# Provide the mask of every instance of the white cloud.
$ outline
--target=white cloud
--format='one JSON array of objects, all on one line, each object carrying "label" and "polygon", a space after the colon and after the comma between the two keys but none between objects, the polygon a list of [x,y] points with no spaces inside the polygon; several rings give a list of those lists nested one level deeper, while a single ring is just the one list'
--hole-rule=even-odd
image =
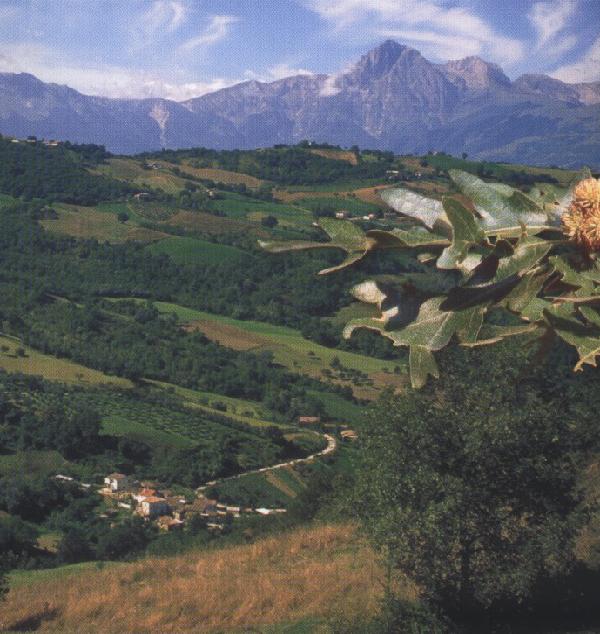
[{"label": "white cloud", "polygon": [[202,48],[210,46],[225,38],[229,33],[231,25],[238,21],[237,16],[227,15],[213,15],[208,25],[204,31],[200,34],[187,40],[178,47],[179,52],[189,52],[198,48]]},{"label": "white cloud", "polygon": [[120,98],[138,98],[161,97],[178,101],[182,101],[235,84],[238,80],[230,80],[223,78],[191,82],[171,77],[167,78],[145,71],[109,65],[87,66],[83,67],[70,60],[63,58],[51,49],[32,43],[18,45],[0,46],[0,72],[29,72],[45,82],[65,84],[84,94]]},{"label": "white cloud", "polygon": [[315,74],[314,72],[306,69],[296,67],[285,62],[281,62],[270,67],[264,73],[259,73],[252,70],[246,70],[243,76],[247,79],[263,82],[270,82],[298,75],[307,75],[311,76]]},{"label": "white cloud", "polygon": [[564,29],[569,19],[574,13],[577,7],[577,2],[574,0],[556,0],[547,2],[538,2],[534,3],[528,14],[529,19],[536,30],[538,39],[537,41],[538,47],[548,43]]},{"label": "white cloud", "polygon": [[423,53],[440,61],[452,57],[462,57],[474,54],[482,54],[501,64],[511,65],[523,59],[526,49],[520,40],[499,34],[483,19],[465,7],[447,7],[434,0],[306,0],[308,7],[330,23],[334,35],[339,35],[353,25],[367,41],[379,37],[398,37],[411,45],[421,45]]},{"label": "white cloud", "polygon": [[537,51],[543,51],[545,59],[556,59],[574,47],[577,43],[577,37],[573,35],[566,35],[562,34],[577,9],[577,0],[554,0],[534,3],[527,16],[535,30],[537,39],[535,47]]},{"label": "white cloud", "polygon": [[598,37],[578,61],[557,68],[551,75],[553,77],[569,83],[591,82],[600,81],[600,37]]},{"label": "white cloud", "polygon": [[178,29],[184,22],[188,14],[187,7],[184,3],[179,0],[155,0],[147,11],[142,15],[141,20],[143,30],[147,36],[151,36],[160,31],[165,31],[172,32]]}]

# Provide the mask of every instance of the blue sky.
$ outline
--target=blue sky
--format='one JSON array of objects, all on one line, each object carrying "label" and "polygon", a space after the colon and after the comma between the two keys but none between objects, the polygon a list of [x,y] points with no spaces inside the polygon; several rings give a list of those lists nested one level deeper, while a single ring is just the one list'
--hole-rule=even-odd
[{"label": "blue sky", "polygon": [[0,72],[31,72],[43,80],[67,84],[87,94],[123,97],[161,96],[181,100],[248,79],[269,81],[300,72],[335,74],[344,70],[369,49],[390,37],[420,50],[429,59],[436,62],[476,55],[500,64],[511,78],[526,72],[544,72],[568,82],[600,80],[600,0],[172,0],[0,0]]}]

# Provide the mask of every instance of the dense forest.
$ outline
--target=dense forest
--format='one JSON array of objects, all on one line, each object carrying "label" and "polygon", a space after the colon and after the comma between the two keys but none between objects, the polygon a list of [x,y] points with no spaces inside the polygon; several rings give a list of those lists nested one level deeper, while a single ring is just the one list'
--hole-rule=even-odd
[{"label": "dense forest", "polygon": [[141,154],[143,158],[156,158],[177,163],[184,159],[193,159],[191,163],[194,167],[214,167],[232,171],[243,172],[262,179],[285,185],[310,185],[333,182],[344,179],[382,179],[395,160],[392,152],[373,152],[369,154],[370,160],[362,160],[360,153],[355,154],[358,159],[355,165],[349,162],[326,157],[311,152],[308,145],[282,146],[254,151],[232,150],[216,150],[204,148],[196,148],[188,150],[165,150],[159,153]]},{"label": "dense forest", "polygon": [[42,198],[51,201],[61,201],[74,204],[93,205],[103,200],[113,200],[132,193],[132,189],[123,182],[93,175],[82,167],[92,165],[108,156],[100,146],[66,144],[53,147],[38,143],[14,142],[0,137],[0,192],[28,200],[35,198]]}]

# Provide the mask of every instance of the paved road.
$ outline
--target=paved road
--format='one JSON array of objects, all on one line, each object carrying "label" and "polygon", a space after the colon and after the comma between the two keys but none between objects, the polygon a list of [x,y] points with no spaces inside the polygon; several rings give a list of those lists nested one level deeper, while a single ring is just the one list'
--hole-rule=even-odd
[{"label": "paved road", "polygon": [[326,439],[328,445],[322,450],[304,458],[300,458],[270,466],[252,470],[231,476],[208,482],[196,489],[197,493],[203,493],[206,489],[226,481],[237,479],[247,475],[271,471],[289,466],[293,466],[299,464],[312,462],[314,459],[331,454],[337,449],[337,441],[331,434],[319,434],[316,432],[311,432]]}]

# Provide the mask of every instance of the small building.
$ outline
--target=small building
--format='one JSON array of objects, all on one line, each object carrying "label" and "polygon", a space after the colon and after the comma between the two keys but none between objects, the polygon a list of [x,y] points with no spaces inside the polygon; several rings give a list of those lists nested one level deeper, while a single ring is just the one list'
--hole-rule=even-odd
[{"label": "small building", "polygon": [[139,192],[135,194],[134,194],[133,198],[137,200],[146,200],[150,198],[150,194],[147,192]]},{"label": "small building", "polygon": [[141,515],[144,517],[152,519],[169,513],[169,506],[167,502],[164,498],[154,497],[143,498],[140,504],[139,510]]},{"label": "small building", "polygon": [[298,419],[298,424],[303,426],[307,426],[319,424],[321,422],[321,418],[318,416],[300,416]]},{"label": "small building", "polygon": [[346,430],[342,430],[340,433],[341,438],[344,440],[354,441],[357,440],[358,436],[355,430],[347,429]]},{"label": "small building", "polygon": [[143,499],[151,497],[160,497],[159,493],[156,489],[152,488],[146,488],[142,488],[132,495],[132,497],[136,502],[141,503]]},{"label": "small building", "polygon": [[107,488],[112,492],[121,492],[128,489],[130,485],[129,477],[120,473],[113,473],[104,478],[104,482]]},{"label": "small building", "polygon": [[159,517],[157,522],[159,530],[170,532],[182,529],[184,522],[180,520],[167,515]]},{"label": "small building", "polygon": [[340,219],[345,219],[347,218],[349,214],[348,211],[344,210],[340,210],[340,211],[335,212],[335,218]]}]

